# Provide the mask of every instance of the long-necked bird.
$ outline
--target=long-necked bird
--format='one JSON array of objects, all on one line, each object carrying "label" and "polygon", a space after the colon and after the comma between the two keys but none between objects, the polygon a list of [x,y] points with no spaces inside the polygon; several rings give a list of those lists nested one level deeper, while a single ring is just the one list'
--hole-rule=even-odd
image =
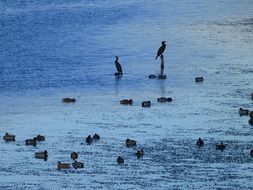
[{"label": "long-necked bird", "polygon": [[122,70],[122,68],[118,60],[118,56],[115,56],[116,60],[115,59],[115,64],[117,71],[120,75],[123,75]]},{"label": "long-necked bird", "polygon": [[164,50],[165,51],[166,46],[165,42],[167,41],[162,41],[161,44],[162,42],[162,46],[158,49],[156,58],[154,59],[156,59],[163,54]]}]

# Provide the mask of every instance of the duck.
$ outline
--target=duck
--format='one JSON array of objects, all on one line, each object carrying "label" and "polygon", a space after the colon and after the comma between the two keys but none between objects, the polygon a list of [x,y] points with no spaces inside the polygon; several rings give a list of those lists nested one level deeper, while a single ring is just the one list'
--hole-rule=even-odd
[{"label": "duck", "polygon": [[65,103],[75,103],[76,101],[76,99],[74,98],[64,98],[61,100]]},{"label": "duck", "polygon": [[7,133],[3,136],[3,140],[7,141],[5,142],[10,141],[15,141],[15,135],[14,135]]},{"label": "duck", "polygon": [[151,105],[151,101],[143,101],[141,105],[143,106],[141,107],[150,107]]},{"label": "duck", "polygon": [[134,154],[137,156],[137,160],[138,159],[144,155],[144,152],[142,148],[141,150],[136,150],[138,151]]},{"label": "duck", "polygon": [[46,149],[45,151],[41,152],[35,152],[35,158],[40,159],[42,159],[47,160],[48,156],[48,153]]},{"label": "duck", "polygon": [[124,164],[124,158],[120,156],[118,156],[117,161],[118,164]]},{"label": "duck", "polygon": [[120,104],[127,105],[132,105],[133,104],[133,100],[131,99],[127,100],[129,99],[124,99],[120,101]]},{"label": "duck", "polygon": [[94,140],[98,141],[100,138],[100,137],[96,132],[93,136],[93,140]]},{"label": "duck", "polygon": [[86,139],[86,143],[89,145],[93,142],[93,138],[89,135]]},{"label": "duck", "polygon": [[72,160],[76,160],[78,157],[78,153],[76,152],[72,152],[70,156]]},{"label": "duck", "polygon": [[149,74],[149,79],[156,79],[158,77],[156,75],[152,74],[150,76]]},{"label": "duck", "polygon": [[80,168],[84,168],[84,163],[80,162],[75,160],[72,164],[72,165],[75,169]]},{"label": "duck", "polygon": [[172,100],[172,98],[160,97],[161,98],[157,98],[157,101],[161,103],[167,102],[171,102]]},{"label": "duck", "polygon": [[196,143],[197,146],[200,147],[204,146],[204,141],[200,138],[199,138]]},{"label": "duck", "polygon": [[40,141],[45,141],[45,136],[43,136],[39,134],[33,139],[35,139],[39,142]]},{"label": "duck", "polygon": [[69,163],[62,163],[59,161],[58,160],[57,165],[58,170],[64,169],[68,169],[72,167],[71,166]]},{"label": "duck", "polygon": [[245,116],[249,115],[249,110],[241,108],[240,107],[239,112],[240,116],[247,115]]},{"label": "duck", "polygon": [[221,144],[218,144],[216,145],[216,149],[219,150],[223,151],[225,148],[225,146],[222,141]]},{"label": "duck", "polygon": [[204,78],[202,77],[196,77],[195,80],[196,84],[198,82],[203,82]]},{"label": "duck", "polygon": [[128,147],[132,147],[136,146],[137,142],[138,141],[127,139],[126,140],[126,147],[130,148]]},{"label": "duck", "polygon": [[31,145],[36,146],[37,144],[37,142],[35,138],[31,139],[26,139],[25,144],[26,145]]}]

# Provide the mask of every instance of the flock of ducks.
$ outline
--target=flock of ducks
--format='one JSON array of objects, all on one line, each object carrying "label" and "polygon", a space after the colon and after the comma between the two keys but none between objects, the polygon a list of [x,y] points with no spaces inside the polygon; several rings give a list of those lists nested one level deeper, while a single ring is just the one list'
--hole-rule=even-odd
[{"label": "flock of ducks", "polygon": [[[70,158],[75,162],[71,163],[63,163],[59,161],[57,163],[57,168],[58,170],[65,169],[70,169],[72,164],[73,169],[84,168],[84,163],[77,161],[78,157],[78,153],[77,152],[73,152],[70,154]],[[25,145],[27,145],[36,146],[38,141],[45,141],[45,136],[39,135],[38,136],[31,139],[29,139],[25,140]],[[96,132],[93,136],[89,135],[86,137],[85,142],[89,145],[94,142],[100,140],[100,134],[99,136]],[[38,159],[42,159],[46,161],[47,161],[48,157],[48,153],[47,150],[46,150],[39,152],[35,152],[35,158]],[[3,137],[4,141],[7,142],[15,141],[16,136],[8,133],[6,133]],[[136,147],[137,145],[137,141],[129,139],[126,139],[125,144],[127,148]],[[143,149],[137,149],[137,151],[135,154],[138,160],[140,158],[144,155],[144,153]],[[118,156],[116,161],[117,161],[118,164],[122,164],[124,163],[124,159],[122,156]]]},{"label": "flock of ducks", "polygon": [[[137,141],[129,139],[126,139],[125,144],[127,148],[136,147],[137,145]],[[142,157],[143,157],[144,153],[143,149],[137,149],[137,152],[135,154],[138,160],[139,159]],[[117,161],[118,164],[124,164],[124,158],[122,156],[118,156]]]},{"label": "flock of ducks", "polygon": [[[221,150],[222,152],[225,148],[225,146],[222,141],[220,144],[216,144],[216,150]],[[200,138],[199,138],[196,143],[196,144],[199,148],[204,146],[204,141]]]},{"label": "flock of ducks", "polygon": [[[70,169],[72,164],[72,166],[74,169],[80,168],[84,168],[84,163],[77,161],[78,156],[78,152],[71,152],[70,157],[74,162],[71,164],[69,163],[63,163],[59,161],[57,163],[57,167],[59,170],[64,169]],[[161,58],[161,73],[158,77],[158,79],[166,79],[166,75],[163,74],[164,65],[163,54],[165,50],[166,46],[165,41],[162,41],[162,46],[158,49],[156,59],[159,57]],[[25,145],[36,146],[39,141],[45,141],[45,136],[39,135],[31,139],[25,139]],[[240,108],[239,111],[240,116],[246,115],[250,115],[249,124],[253,126],[253,112],[246,109]],[[120,65],[118,56],[116,56],[115,64],[117,71],[114,75],[117,77],[122,77],[123,73],[121,65]],[[84,141],[89,145],[95,141],[99,141],[100,137],[96,132],[93,136],[89,135]],[[40,152],[35,152],[35,158],[39,159],[48,160],[48,154],[47,150]],[[126,139],[125,144],[127,148],[136,147],[138,143],[134,140]],[[14,141],[16,136],[8,133],[6,133],[3,138],[5,142]],[[133,105],[133,99],[124,99],[120,100],[120,104],[125,105]],[[161,103],[172,102],[172,98],[161,97],[156,100]],[[77,99],[73,98],[64,98],[61,102],[68,103],[75,103]],[[147,100],[140,103],[142,107],[151,107],[151,101]],[[142,157],[144,153],[143,149],[137,149],[136,155],[138,159]],[[195,144],[200,148],[204,146],[204,142],[200,137]],[[216,144],[216,149],[223,151],[226,146],[221,142],[220,144]],[[116,160],[118,164],[124,164],[124,157],[118,156]],[[204,78],[202,77],[196,77],[195,80],[196,83],[203,82]],[[157,78],[156,75],[149,75],[149,79],[153,79]],[[253,148],[250,152],[250,156],[253,156]],[[251,96],[252,101],[253,99],[253,92]]]},{"label": "flock of ducks", "polygon": [[[240,108],[239,111],[239,115],[242,116],[249,116],[250,118],[248,122],[252,127],[253,125],[253,111],[251,111],[247,109]],[[224,150],[226,146],[225,146],[222,141],[220,144],[216,144],[216,149],[219,150],[223,151]],[[197,146],[200,147],[204,146],[204,141],[200,138],[199,138],[196,143]],[[253,157],[253,149],[251,149],[250,152],[250,156]],[[251,100],[253,100],[253,92],[251,95]]]},{"label": "flock of ducks", "polygon": [[[157,102],[161,103],[172,102],[172,98],[168,97],[170,98],[163,97],[159,97],[161,98],[157,98]],[[122,99],[124,100],[120,100],[120,104],[125,105],[131,105],[133,104],[133,100],[131,99]],[[144,107],[151,107],[151,102],[152,101],[149,100],[141,102],[141,106]]]},{"label": "flock of ducks", "polygon": [[[78,155],[75,151],[70,154],[70,158],[74,161],[72,164],[67,163],[63,163],[59,161],[57,163],[57,167],[59,170],[63,169],[67,169],[71,168],[71,164],[75,169],[80,168],[84,168],[84,163],[77,161]],[[39,135],[31,139],[26,139],[25,141],[25,145],[37,146],[37,142],[44,141],[45,141],[45,136]],[[46,161],[47,161],[48,157],[48,153],[47,150],[46,150],[39,152],[35,152],[35,158],[38,159],[42,159]],[[90,144],[94,141],[92,140],[96,141],[100,139],[100,137],[99,135],[95,133],[92,138],[90,135],[86,138],[86,143],[88,144]],[[8,133],[6,133],[3,137],[4,141],[6,142],[15,141],[16,136]]]}]

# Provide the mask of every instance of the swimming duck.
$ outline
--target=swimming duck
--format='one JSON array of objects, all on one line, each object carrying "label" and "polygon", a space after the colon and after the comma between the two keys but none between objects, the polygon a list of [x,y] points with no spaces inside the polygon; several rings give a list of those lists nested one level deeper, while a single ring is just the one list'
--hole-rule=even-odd
[{"label": "swimming duck", "polygon": [[124,164],[124,158],[120,156],[118,156],[117,161],[118,164]]},{"label": "swimming duck", "polygon": [[239,112],[240,116],[245,115],[249,115],[249,110],[241,108],[240,107]]},{"label": "swimming duck", "polygon": [[93,139],[97,141],[98,139],[99,141],[100,137],[96,132],[93,136]]},{"label": "swimming duck", "polygon": [[37,142],[35,138],[31,139],[26,139],[25,144],[26,145],[31,145],[36,146]]},{"label": "swimming duck", "polygon": [[58,170],[65,169],[67,169],[71,168],[71,165],[67,163],[62,163],[59,161],[58,160],[57,165]]},{"label": "swimming duck", "polygon": [[133,100],[131,99],[127,100],[129,99],[124,99],[120,101],[120,104],[127,105],[132,105],[133,104]]},{"label": "swimming duck", "polygon": [[40,159],[44,159],[45,161],[48,157],[48,153],[46,149],[45,151],[41,152],[35,152],[35,158]]},{"label": "swimming duck", "polygon": [[151,101],[143,101],[141,105],[143,106],[141,107],[150,107],[151,105]]},{"label": "swimming duck", "polygon": [[138,159],[144,155],[144,152],[142,148],[141,150],[137,150],[136,154],[135,155],[137,156],[137,160]]},{"label": "swimming duck", "polygon": [[72,160],[76,160],[78,158],[78,154],[76,152],[72,152],[70,156]]},{"label": "swimming duck", "polygon": [[37,137],[33,138],[35,139],[39,142],[40,141],[45,141],[45,136],[43,136],[39,134],[38,133]]},{"label": "swimming duck", "polygon": [[4,137],[3,135],[3,140],[7,141],[5,142],[10,141],[15,141],[15,135],[12,135],[8,133],[6,133]]},{"label": "swimming duck", "polygon": [[219,150],[223,151],[225,148],[225,146],[222,141],[221,144],[218,144],[216,145],[216,149]]},{"label": "swimming duck", "polygon": [[76,99],[74,98],[64,98],[61,100],[65,103],[75,103],[76,101]]},{"label": "swimming duck", "polygon": [[196,77],[195,80],[196,84],[198,82],[203,82],[204,78],[202,77]]},{"label": "swimming duck", "polygon": [[198,147],[200,147],[204,146],[204,141],[200,138],[199,138],[196,143]]},{"label": "swimming duck", "polygon": [[93,138],[89,135],[86,139],[86,143],[89,145],[93,142]]},{"label": "swimming duck", "polygon": [[149,74],[149,79],[156,79],[158,77],[155,75],[151,74],[150,76]]},{"label": "swimming duck", "polygon": [[128,148],[131,147],[136,146],[137,142],[134,140],[126,139],[126,145]]}]

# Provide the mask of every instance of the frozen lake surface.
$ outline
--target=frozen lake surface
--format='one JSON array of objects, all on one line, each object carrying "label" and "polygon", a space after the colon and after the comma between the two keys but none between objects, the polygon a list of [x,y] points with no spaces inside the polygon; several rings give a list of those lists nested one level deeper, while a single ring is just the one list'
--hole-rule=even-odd
[{"label": "frozen lake surface", "polygon": [[[70,1],[62,0],[41,2],[35,1],[18,1],[0,1],[0,126],[1,136],[8,132],[16,135],[16,142],[5,143],[2,139],[0,146],[0,189],[191,189],[253,189],[253,158],[248,154],[253,147],[253,127],[248,124],[249,116],[240,117],[237,110],[241,107],[253,110],[253,102],[250,97],[253,92],[253,60],[252,56],[253,42],[253,2],[249,0],[220,0],[206,1],[182,0],[136,1],[82,0]],[[155,60],[156,52],[164,39],[168,42],[164,55],[166,80],[148,80],[148,74],[159,74],[159,60]],[[58,171],[56,167],[57,161],[70,162],[70,154],[73,150],[79,153],[78,160],[84,162],[85,169]],[[25,139],[32,138],[38,134],[46,135],[46,141],[38,143],[36,147],[25,146]],[[124,76],[120,79],[115,79],[113,75],[115,71],[114,55],[118,56],[123,68]],[[100,133],[101,140],[90,145],[84,144],[86,136]],[[34,159],[34,153],[47,149],[49,156],[47,161]],[[124,141],[128,138],[137,140],[136,148],[126,148]],[[134,100],[133,106],[121,106],[118,101],[125,98]],[[173,98],[171,103],[160,104],[155,100],[162,96]],[[65,97],[74,97],[78,101],[74,104],[65,104],[60,101]],[[215,144],[222,141],[227,145],[223,152],[215,150]],[[137,148],[142,148],[145,154],[143,158],[137,160],[135,154]],[[152,104],[151,108],[143,108],[139,105],[145,100],[150,100]],[[200,136],[206,144],[200,149],[196,147],[196,141]],[[125,165],[118,165],[116,160],[119,155],[125,158]],[[204,82],[200,84],[195,83],[196,76],[204,76]]]}]

